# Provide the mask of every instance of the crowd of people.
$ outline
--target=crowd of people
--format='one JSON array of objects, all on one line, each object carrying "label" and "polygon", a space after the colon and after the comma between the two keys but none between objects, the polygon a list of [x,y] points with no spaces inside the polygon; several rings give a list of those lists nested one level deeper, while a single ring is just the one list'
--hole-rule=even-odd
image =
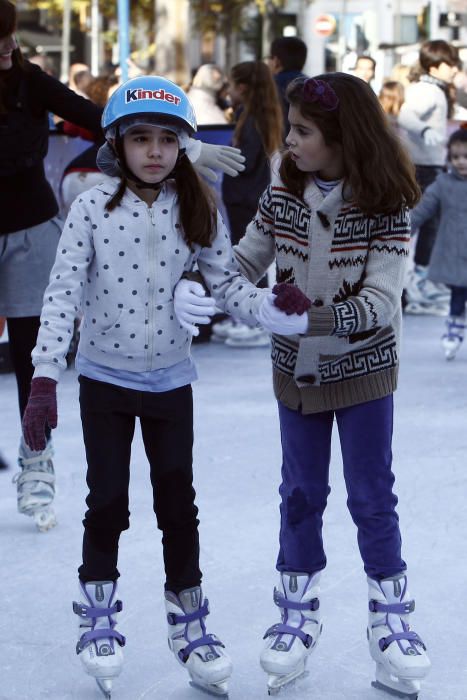
[{"label": "crowd of people", "polygon": [[[330,445],[334,419],[339,432],[349,510],[358,532],[358,545],[368,582],[368,641],[379,687],[414,696],[431,667],[424,643],[408,624],[415,606],[408,587],[392,468],[393,394],[397,386],[402,311],[448,314],[442,341],[447,360],[454,358],[463,340],[467,294],[465,218],[467,175],[467,128],[447,129],[455,110],[454,80],[461,67],[456,47],[438,39],[422,44],[418,66],[406,87],[391,75],[377,96],[372,87],[376,65],[372,56],[358,56],[352,76],[341,71],[309,77],[303,73],[308,49],[298,36],[274,39],[266,60],[242,61],[225,72],[215,64],[202,65],[184,89],[162,76],[138,74],[123,84],[113,75],[92,76],[86,65],[77,65],[66,87],[37,62],[24,60],[16,39],[16,7],[8,0],[0,0],[0,276],[0,316],[6,320],[22,425],[16,481],[18,512],[32,517],[41,531],[54,526],[55,477],[51,431],[58,425],[57,387],[80,322],[76,357],[88,487],[76,613],[80,619],[78,653],[85,670],[108,696],[123,665],[124,637],[118,627],[117,564],[120,534],[129,527],[128,493],[131,443],[138,418],[150,469],[155,515],[162,534],[169,646],[196,686],[225,696],[233,665],[221,641],[205,629],[209,609],[202,587],[192,457],[193,435],[192,383],[198,377],[190,349],[192,341],[219,311],[229,315],[212,326],[212,337],[233,347],[271,345],[274,394],[277,399],[282,448],[281,517],[275,600],[282,620],[267,630],[261,660],[272,693],[301,675],[320,637],[319,580],[326,563],[321,526],[329,492]],[[61,194],[65,221],[44,170],[51,115],[61,131],[88,139],[89,147],[65,169]],[[231,125],[231,146],[214,146],[194,139],[198,125]],[[206,184],[222,170],[222,187],[216,195]],[[417,235],[413,269],[406,275],[412,235]]]}]

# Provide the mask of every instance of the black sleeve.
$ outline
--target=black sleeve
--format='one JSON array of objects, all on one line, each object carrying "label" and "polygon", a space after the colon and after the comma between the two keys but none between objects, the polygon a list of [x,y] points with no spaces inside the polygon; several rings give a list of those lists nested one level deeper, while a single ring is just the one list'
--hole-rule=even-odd
[{"label": "black sleeve", "polygon": [[245,158],[244,169],[241,174],[245,174],[253,172],[257,169],[259,163],[266,157],[260,135],[256,128],[254,121],[251,117],[248,117],[243,126],[239,141],[237,145]]},{"label": "black sleeve", "polygon": [[47,111],[79,126],[95,133],[98,138],[102,137],[101,122],[102,109],[89,100],[78,95],[58,80],[42,71],[39,67],[29,63],[28,78],[30,85],[30,92],[33,100]]}]

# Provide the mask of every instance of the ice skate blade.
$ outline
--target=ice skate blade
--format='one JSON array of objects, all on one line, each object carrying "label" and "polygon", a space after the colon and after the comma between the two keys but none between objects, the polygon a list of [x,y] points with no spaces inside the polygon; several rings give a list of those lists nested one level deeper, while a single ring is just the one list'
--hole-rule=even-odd
[{"label": "ice skate blade", "polygon": [[441,304],[439,305],[424,305],[420,303],[416,302],[408,302],[404,309],[404,314],[415,315],[426,315],[439,316],[443,317],[448,315],[449,311],[449,306]]},{"label": "ice skate blade", "polygon": [[420,689],[420,681],[416,680],[401,679],[391,675],[385,670],[377,667],[376,676],[376,680],[371,683],[372,687],[374,687],[384,691],[394,696],[408,700],[417,700]]},{"label": "ice skate blade", "polygon": [[112,685],[112,681],[109,679],[96,679],[96,682],[98,686],[104,697],[110,700],[111,698]]},{"label": "ice skate blade", "polygon": [[45,508],[40,510],[33,513],[33,518],[37,528],[41,532],[45,532],[52,528],[56,526],[57,522],[55,514],[53,510],[49,508]]},{"label": "ice skate blade", "polygon": [[211,696],[228,698],[228,686],[227,681],[222,682],[215,684],[204,684],[197,680],[192,678],[189,682],[191,686]]},{"label": "ice skate blade", "polygon": [[278,674],[269,674],[268,681],[268,695],[273,696],[278,695],[283,688],[290,685],[300,678],[304,677],[309,674],[304,667],[292,673],[282,675]]}]

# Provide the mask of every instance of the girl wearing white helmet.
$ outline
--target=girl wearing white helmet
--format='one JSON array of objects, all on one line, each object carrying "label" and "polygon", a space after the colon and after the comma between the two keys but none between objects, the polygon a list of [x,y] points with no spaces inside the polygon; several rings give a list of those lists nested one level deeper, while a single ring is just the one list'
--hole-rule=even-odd
[{"label": "girl wearing white helmet", "polygon": [[86,670],[109,696],[112,680],[121,672],[124,638],[116,628],[116,618],[122,604],[116,598],[118,542],[121,532],[129,527],[128,494],[130,452],[136,418],[140,419],[143,439],[150,466],[157,523],[162,532],[166,579],[165,592],[170,648],[189,673],[193,682],[219,695],[225,694],[232,667],[220,641],[205,630],[208,603],[201,589],[197,510],[192,482],[192,453],[193,431],[191,382],[198,377],[190,353],[192,326],[178,323],[172,292],[182,276],[197,264],[213,298],[197,296],[207,322],[216,305],[252,326],[267,289],[259,290],[242,276],[234,260],[228,232],[207,189],[191,165],[185,151],[189,137],[197,130],[194,112],[184,92],[166,78],[145,75],[131,80],[116,89],[103,112],[102,122],[109,146],[101,154],[101,168],[118,176],[85,192],[74,202],[65,223],[42,312],[41,325],[33,357],[35,372],[23,426],[26,443],[33,449],[43,449],[46,425],[56,426],[56,384],[63,369],[76,315],[80,309],[83,315],[76,365],[79,372],[81,414],[88,467],[87,480],[89,491],[84,525],[83,562],[79,569],[80,597],[73,607],[80,619],[78,653]]}]

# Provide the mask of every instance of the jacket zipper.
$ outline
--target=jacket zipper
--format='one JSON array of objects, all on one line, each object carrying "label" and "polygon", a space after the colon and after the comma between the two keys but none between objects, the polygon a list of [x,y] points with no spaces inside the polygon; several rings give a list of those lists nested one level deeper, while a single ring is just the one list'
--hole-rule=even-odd
[{"label": "jacket zipper", "polygon": [[147,355],[147,370],[152,370],[152,362],[154,350],[153,346],[155,331],[155,301],[154,296],[155,292],[156,246],[155,223],[154,215],[154,211],[152,207],[148,207],[150,226],[148,240],[148,273],[149,277],[148,308],[147,345],[148,346]]}]

